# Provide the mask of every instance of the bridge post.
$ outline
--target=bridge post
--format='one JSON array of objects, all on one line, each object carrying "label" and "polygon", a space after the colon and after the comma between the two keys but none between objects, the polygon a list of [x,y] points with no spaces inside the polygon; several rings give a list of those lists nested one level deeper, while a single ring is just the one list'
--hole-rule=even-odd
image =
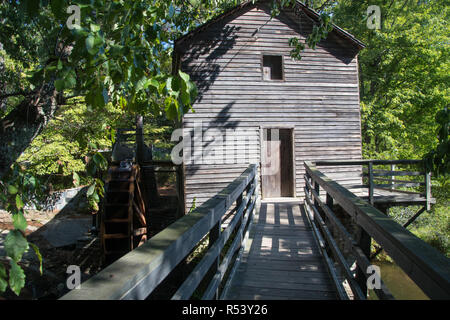
[{"label": "bridge post", "polygon": [[[208,248],[210,249],[220,237],[221,231],[221,219],[219,219],[218,223],[210,230],[209,237],[209,243]],[[208,276],[212,278],[218,272],[220,265],[220,254],[215,260],[210,269],[208,272]],[[219,298],[219,290],[217,289],[214,295],[213,300],[218,300]]]},{"label": "bridge post", "polygon": [[371,160],[368,165],[369,183],[369,202],[373,207],[374,203],[374,180],[373,167],[373,163]]},{"label": "bridge post", "polygon": [[[391,183],[390,181],[391,186],[390,189],[393,190],[394,188],[394,183],[395,185],[394,179],[395,181],[396,177],[397,176],[393,175],[391,177]],[[395,164],[391,164],[391,171],[394,172],[395,172],[396,168],[396,165]]]},{"label": "bridge post", "polygon": [[[368,260],[370,261],[371,239],[370,235],[362,228],[358,226],[357,237],[357,243],[360,248]],[[367,273],[366,275],[367,270],[364,270],[362,265],[357,264],[356,278],[355,279],[364,295],[367,297]]]},{"label": "bridge post", "polygon": [[139,165],[143,165],[142,164],[144,160],[144,149],[143,128],[143,117],[139,115],[136,118],[136,160]]},{"label": "bridge post", "polygon": [[[318,182],[314,181],[314,188],[315,192],[319,195],[320,198],[320,186]],[[319,208],[319,203],[315,198],[314,203],[315,207],[318,208]]]},{"label": "bridge post", "polygon": [[432,199],[431,188],[432,184],[431,183],[431,174],[430,172],[426,172],[425,174],[425,178],[426,200],[426,210],[429,211],[431,210],[431,197]]},{"label": "bridge post", "polygon": [[332,197],[328,192],[326,195],[326,205],[332,210],[333,210],[334,202],[334,201]]}]

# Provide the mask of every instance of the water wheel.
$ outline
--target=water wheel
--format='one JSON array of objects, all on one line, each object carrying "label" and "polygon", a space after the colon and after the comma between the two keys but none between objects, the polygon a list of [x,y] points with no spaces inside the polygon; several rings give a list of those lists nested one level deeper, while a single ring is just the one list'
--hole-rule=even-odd
[{"label": "water wheel", "polygon": [[100,233],[105,263],[109,264],[141,245],[147,240],[148,227],[144,197],[142,193],[141,175],[140,166],[126,162],[122,162],[120,166],[111,166],[108,171],[108,176],[105,186],[105,196],[100,225]]}]

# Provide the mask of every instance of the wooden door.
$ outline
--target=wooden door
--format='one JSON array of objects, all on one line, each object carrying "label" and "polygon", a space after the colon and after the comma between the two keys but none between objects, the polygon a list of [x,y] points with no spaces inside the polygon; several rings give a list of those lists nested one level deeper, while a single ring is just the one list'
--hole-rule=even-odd
[{"label": "wooden door", "polygon": [[263,137],[261,145],[262,149],[261,174],[262,188],[263,198],[293,197],[293,164],[292,129],[263,129]]}]

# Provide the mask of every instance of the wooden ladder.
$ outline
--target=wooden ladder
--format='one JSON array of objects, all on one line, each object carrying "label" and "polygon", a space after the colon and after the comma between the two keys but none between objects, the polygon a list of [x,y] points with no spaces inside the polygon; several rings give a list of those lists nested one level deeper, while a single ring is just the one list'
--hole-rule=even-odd
[{"label": "wooden ladder", "polygon": [[101,239],[105,263],[109,264],[141,245],[147,240],[147,235],[148,229],[144,197],[141,191],[141,174],[139,165],[129,165],[122,166],[113,166],[109,168],[108,173],[105,190],[105,196],[101,219],[100,230]]}]

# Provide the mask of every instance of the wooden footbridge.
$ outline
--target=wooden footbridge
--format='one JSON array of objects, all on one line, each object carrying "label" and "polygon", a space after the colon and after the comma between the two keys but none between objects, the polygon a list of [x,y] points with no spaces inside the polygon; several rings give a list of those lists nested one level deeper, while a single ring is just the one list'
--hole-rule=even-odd
[{"label": "wooden footbridge", "polygon": [[[81,289],[72,291],[61,299],[207,299],[366,299],[368,291],[367,284],[370,279],[370,248],[373,241],[388,254],[421,289],[430,299],[450,299],[450,260],[415,236],[375,207],[378,201],[385,205],[395,205],[396,194],[403,204],[406,197],[415,204],[421,204],[427,207],[433,200],[429,191],[429,177],[422,172],[421,177],[425,188],[423,194],[404,193],[395,191],[395,180],[378,187],[374,182],[374,177],[403,176],[407,174],[418,177],[420,173],[411,171],[375,170],[374,165],[395,165],[403,162],[358,161],[354,162],[338,162],[305,163],[305,200],[301,202],[295,199],[280,199],[272,201],[261,201],[258,192],[257,165],[252,165],[225,189],[190,213],[182,217],[138,247],[113,263],[81,285]],[[357,195],[328,177],[319,168],[342,165],[352,165],[360,167],[366,184],[352,187],[369,189],[367,197]],[[381,280],[374,292],[381,299],[394,299],[382,280],[382,273]],[[376,195],[378,188],[389,193],[389,202]]]}]

